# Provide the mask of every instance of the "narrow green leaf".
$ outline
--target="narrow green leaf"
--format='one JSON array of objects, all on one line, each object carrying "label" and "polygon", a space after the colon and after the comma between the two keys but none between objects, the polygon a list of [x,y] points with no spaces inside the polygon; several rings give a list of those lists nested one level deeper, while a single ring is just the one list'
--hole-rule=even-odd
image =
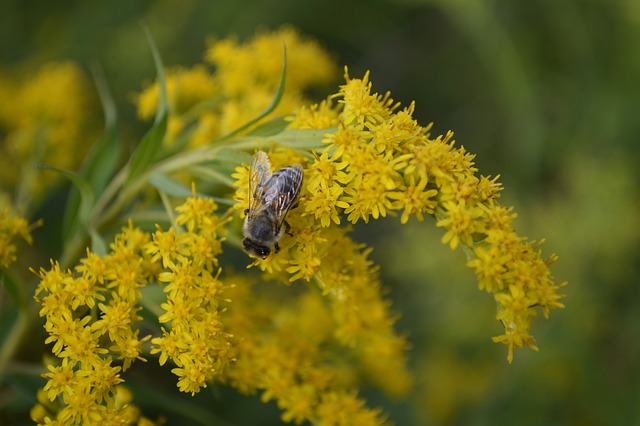
[{"label": "narrow green leaf", "polygon": [[100,141],[94,161],[83,175],[91,183],[92,187],[96,193],[100,193],[106,186],[114,175],[119,162],[122,150],[122,144],[116,128],[106,129],[105,137]]},{"label": "narrow green leaf", "polygon": [[142,139],[133,154],[130,161],[130,169],[128,178],[128,182],[141,175],[154,160],[166,133],[167,121],[167,117],[164,116],[159,123],[155,123]]},{"label": "narrow green leaf", "polygon": [[218,205],[221,205],[232,206],[236,204],[236,201],[232,199],[220,197],[211,196],[210,198],[214,200]]},{"label": "narrow green leaf", "polygon": [[130,162],[129,176],[127,182],[131,181],[142,174],[155,159],[165,135],[167,126],[167,103],[166,86],[164,72],[164,67],[158,49],[150,32],[145,25],[143,26],[150,48],[154,60],[160,92],[159,102],[153,126],[145,135],[140,142],[133,153]]},{"label": "narrow green leaf", "polygon": [[[251,154],[234,148],[223,147],[217,150],[214,160],[189,167],[189,169],[195,177],[199,178],[206,182],[220,183],[226,186],[232,186],[234,181],[230,176],[233,172],[235,168],[243,164],[249,164],[252,158]],[[259,138],[254,137],[251,139],[255,140]]]},{"label": "narrow green leaf", "polygon": [[101,68],[97,66],[93,66],[92,72],[103,110],[105,122],[105,133],[103,137],[94,148],[95,148],[81,169],[81,173],[91,184],[95,192],[99,194],[113,175],[118,164],[121,152],[121,145],[117,131],[117,110],[112,96]]},{"label": "narrow green leaf", "polygon": [[190,197],[192,194],[191,190],[186,186],[180,182],[163,173],[159,172],[154,172],[149,179],[149,183],[157,189],[171,196],[180,197]]},{"label": "narrow green leaf", "polygon": [[249,128],[256,123],[275,110],[281,100],[284,93],[286,79],[287,61],[287,57],[286,44],[283,51],[283,65],[279,83],[273,98],[269,104],[258,116],[241,126],[241,127],[222,137],[218,141],[227,140]]},{"label": "narrow green leaf", "polygon": [[74,226],[78,220],[81,197],[79,192],[75,186],[74,186],[69,189],[69,194],[63,219],[62,230],[62,234],[63,242],[66,244],[75,232]]},{"label": "narrow green leaf", "polygon": [[[158,190],[158,194],[159,194],[162,205],[164,207],[165,213],[168,217],[171,224],[174,225],[176,224],[176,220],[175,209],[171,202],[168,194],[162,190]],[[178,232],[181,232],[181,227],[178,226]]]},{"label": "narrow green leaf", "polygon": [[166,83],[164,71],[164,66],[157,46],[149,29],[144,24],[142,27],[145,32],[153,58],[155,67],[156,69],[160,92],[159,104],[156,112],[155,121],[156,124],[160,122],[162,118],[167,115],[167,100]]},{"label": "narrow green leaf", "polygon": [[91,251],[96,254],[102,256],[106,255],[108,251],[107,245],[105,241],[100,234],[93,230],[90,230],[91,242]]},{"label": "narrow green leaf", "polygon": [[103,111],[105,122],[105,129],[111,129],[115,127],[117,123],[117,109],[113,98],[110,91],[102,68],[96,63],[91,66],[91,72],[99,97]]},{"label": "narrow green leaf", "polygon": [[[80,175],[89,182],[95,194],[100,194],[113,176],[120,159],[121,151],[121,145],[117,133],[117,112],[114,101],[101,68],[96,65],[92,67],[93,77],[102,106],[105,120],[105,131],[103,137],[96,142],[80,167]],[[63,226],[63,241],[68,241],[73,231],[71,224],[76,222],[80,205],[80,194],[74,186],[70,191],[65,212]]]},{"label": "narrow green leaf", "polygon": [[256,136],[265,136],[263,137],[272,136],[278,134],[285,130],[289,123],[284,117],[277,117],[262,124],[257,127],[250,132],[249,135]]},{"label": "narrow green leaf", "polygon": [[74,233],[81,229],[86,229],[88,218],[94,203],[94,193],[89,183],[79,175],[73,172],[45,164],[41,164],[37,167],[48,170],[52,170],[64,176],[72,182],[79,192],[80,198],[80,204],[78,208],[78,213],[73,223],[69,227],[75,231],[71,232]]},{"label": "narrow green leaf", "polygon": [[191,173],[192,171],[193,176],[205,182],[221,183],[226,186],[231,187],[235,181],[230,177],[231,171],[227,173],[220,170],[222,165],[217,165],[218,167],[211,165],[204,165],[202,166],[194,166],[190,168]]},{"label": "narrow green leaf", "polygon": [[298,149],[319,149],[328,146],[322,142],[327,133],[331,133],[336,131],[335,127],[328,129],[288,129],[274,136],[269,137],[267,139],[286,147]]},{"label": "narrow green leaf", "polygon": [[242,164],[250,164],[251,162],[252,155],[244,151],[239,150],[225,147],[218,150],[215,157],[215,161],[223,163],[231,164],[235,166]]}]

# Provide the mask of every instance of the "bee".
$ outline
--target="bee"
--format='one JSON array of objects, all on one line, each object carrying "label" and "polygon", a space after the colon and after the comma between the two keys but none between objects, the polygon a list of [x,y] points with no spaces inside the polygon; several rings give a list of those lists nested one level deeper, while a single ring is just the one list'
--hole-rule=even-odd
[{"label": "bee", "polygon": [[245,251],[250,255],[266,259],[273,249],[277,254],[280,248],[278,243],[284,234],[293,235],[289,232],[290,226],[286,220],[287,213],[298,205],[298,200],[303,180],[303,170],[300,164],[284,167],[272,174],[270,161],[266,153],[259,151],[253,157],[250,171],[249,188],[249,208],[244,210],[245,218],[243,229],[244,235],[243,246]]}]

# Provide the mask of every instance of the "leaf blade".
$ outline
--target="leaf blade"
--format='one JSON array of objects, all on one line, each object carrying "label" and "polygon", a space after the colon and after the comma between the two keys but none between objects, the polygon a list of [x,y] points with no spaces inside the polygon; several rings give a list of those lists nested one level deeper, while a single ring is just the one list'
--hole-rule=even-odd
[{"label": "leaf blade", "polygon": [[[117,111],[114,100],[109,89],[102,70],[98,65],[94,65],[91,70],[103,111],[105,123],[104,135],[95,143],[79,169],[79,174],[89,182],[95,194],[102,192],[114,174],[119,161],[122,149],[117,130]],[[68,241],[72,232],[71,225],[77,219],[80,202],[80,194],[74,186],[69,193],[63,221],[63,241]]]},{"label": "leaf blade", "polygon": [[62,175],[68,179],[69,179],[79,192],[80,196],[80,203],[78,209],[78,213],[73,223],[70,224],[70,235],[74,235],[76,233],[87,229],[88,220],[94,203],[94,192],[89,183],[79,175],[73,172],[53,166],[45,164],[40,164],[36,167],[47,170],[51,170]]},{"label": "leaf blade", "polygon": [[141,175],[155,159],[166,133],[168,117],[167,110],[167,102],[166,85],[163,64],[158,49],[150,32],[147,27],[143,25],[143,29],[147,38],[153,58],[160,90],[160,95],[154,123],[147,133],[144,136],[134,151],[130,159],[129,166],[129,174],[127,180],[127,184]]},{"label": "leaf blade", "polygon": [[149,182],[152,186],[168,195],[178,197],[184,197],[182,198],[190,197],[192,194],[191,190],[183,184],[164,173],[159,172],[155,172],[149,177]]}]

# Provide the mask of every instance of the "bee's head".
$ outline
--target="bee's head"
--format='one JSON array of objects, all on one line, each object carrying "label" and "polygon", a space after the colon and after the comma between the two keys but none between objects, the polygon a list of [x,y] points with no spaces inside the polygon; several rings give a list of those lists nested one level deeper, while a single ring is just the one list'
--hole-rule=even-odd
[{"label": "bee's head", "polygon": [[266,259],[269,255],[271,251],[269,247],[257,244],[249,238],[244,238],[243,243],[243,247],[245,251],[249,254],[259,258]]}]

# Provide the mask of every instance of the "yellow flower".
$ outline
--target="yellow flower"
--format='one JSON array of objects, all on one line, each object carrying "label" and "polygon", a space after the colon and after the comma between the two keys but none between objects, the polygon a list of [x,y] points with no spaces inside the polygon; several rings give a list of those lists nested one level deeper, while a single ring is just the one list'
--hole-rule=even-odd
[{"label": "yellow flower", "polygon": [[[264,402],[274,399],[281,410],[283,420],[299,423],[310,421],[320,424],[364,424],[384,424],[380,410],[367,409],[363,400],[354,396],[355,365],[350,366],[335,362],[330,349],[336,345],[334,333],[336,319],[318,291],[305,291],[285,305],[274,294],[257,295],[253,289],[252,283],[240,277],[230,277],[237,284],[230,289],[232,301],[226,316],[227,325],[236,338],[236,361],[228,368],[226,375],[231,385],[247,393],[262,390],[261,398]],[[388,379],[397,372],[388,370]],[[346,347],[341,350],[350,350]]]},{"label": "yellow flower", "polygon": [[388,91],[385,95],[371,94],[372,83],[369,80],[369,72],[367,71],[362,79],[351,79],[348,74],[348,70],[345,66],[345,76],[346,84],[340,87],[339,103],[343,105],[343,110],[340,115],[341,121],[348,125],[360,124],[367,128],[371,128],[384,122],[400,104],[394,104]]},{"label": "yellow flower", "polygon": [[216,224],[213,222],[217,218],[211,214],[216,211],[218,207],[214,200],[207,198],[201,198],[195,197],[195,185],[193,188],[193,197],[187,199],[187,201],[182,205],[176,208],[176,212],[180,213],[176,220],[176,224],[181,225],[186,224],[187,231],[191,233],[198,229],[216,228]]},{"label": "yellow flower", "polygon": [[287,119],[290,121],[289,128],[306,129],[320,129],[334,127],[338,125],[338,112],[334,107],[330,100],[323,100],[322,102],[308,106],[307,105],[303,105],[295,111],[294,116]]},{"label": "yellow flower", "polygon": [[88,94],[92,92],[90,85],[80,67],[72,62],[46,63],[31,74],[15,73],[21,77],[9,79],[7,86],[0,84],[0,132],[4,139],[0,144],[0,188],[11,192],[20,185],[25,186],[31,198],[40,199],[46,189],[59,181],[59,176],[35,170],[33,166],[39,162],[70,170],[75,169],[84,157],[90,145],[86,141],[97,135],[87,129],[91,121],[91,105]]},{"label": "yellow flower", "polygon": [[[223,227],[228,221],[221,221],[215,214],[216,204],[211,200],[197,197],[194,186],[192,196],[176,209],[180,214],[176,219],[177,224],[186,224],[187,230],[177,235],[174,228],[166,232],[159,228],[154,234],[154,241],[148,244],[147,251],[158,258],[162,257],[165,271],[159,273],[158,280],[166,284],[163,289],[168,301],[160,306],[166,311],[158,318],[159,322],[171,326],[171,331],[163,330],[163,336],[152,339],[152,354],[160,353],[160,363],[164,364],[170,358],[177,367],[171,371],[178,376],[178,389],[194,394],[221,374],[233,358],[229,335],[224,332],[219,311],[225,287],[219,279],[220,270],[215,270],[216,258],[220,251],[221,235],[227,234]],[[162,256],[158,255],[165,234],[176,237],[166,241],[173,241],[162,250]]]},{"label": "yellow flower", "polygon": [[334,223],[338,226],[341,222],[338,209],[346,209],[350,205],[345,201],[340,201],[340,198],[345,190],[339,185],[334,185],[327,187],[323,186],[316,189],[307,197],[304,203],[306,213],[314,215],[315,219],[320,221],[321,226],[327,227]]},{"label": "yellow flower", "polygon": [[137,313],[140,309],[134,307],[127,301],[121,300],[117,294],[113,293],[108,305],[101,303],[98,305],[102,314],[100,320],[93,323],[92,328],[102,334],[107,333],[111,341],[116,342],[127,340],[130,336],[132,324],[142,319]]},{"label": "yellow flower", "polygon": [[172,228],[166,232],[161,230],[159,226],[157,226],[157,231],[153,235],[153,241],[144,248],[148,254],[151,255],[151,260],[154,261],[162,260],[162,266],[166,268],[171,267],[176,261],[180,262],[186,257],[184,252],[186,244],[187,234],[182,234],[176,235],[176,229]]},{"label": "yellow flower", "polygon": [[335,425],[345,426],[350,425],[374,426],[387,424],[386,420],[379,409],[367,409],[363,401],[352,393],[342,392],[332,392],[324,395],[318,407],[318,425],[324,426]]},{"label": "yellow flower", "polygon": [[48,399],[51,401],[55,400],[58,395],[63,394],[67,394],[73,391],[73,387],[75,384],[74,377],[75,373],[73,368],[74,364],[69,362],[69,358],[64,358],[59,366],[48,365],[47,368],[50,373],[45,373],[41,376],[49,380],[43,389],[47,394]]},{"label": "yellow flower", "polygon": [[16,243],[17,238],[20,237],[28,243],[32,244],[32,238],[30,232],[33,227],[41,224],[38,222],[32,226],[29,226],[28,221],[21,217],[10,213],[8,208],[0,208],[0,268],[6,268],[18,259],[16,253],[17,252]]},{"label": "yellow flower", "polygon": [[295,281],[299,279],[304,279],[308,281],[315,276],[321,264],[320,258],[312,255],[304,256],[302,252],[298,252],[298,257],[290,261],[291,266],[286,269],[287,273],[293,274],[290,279],[290,281]]},{"label": "yellow flower", "polygon": [[[214,104],[217,96],[219,97],[220,90],[214,77],[203,65],[199,64],[190,69],[179,67],[168,69],[165,73],[165,83],[169,116],[167,136],[164,140],[170,143],[174,143],[186,125],[197,118],[198,108],[205,108],[209,104]],[[134,97],[134,101],[138,107],[138,116],[143,119],[148,120],[154,117],[159,102],[160,92],[160,84],[156,81]]]},{"label": "yellow flower", "polygon": [[234,209],[239,210],[241,217],[244,217],[244,212],[249,206],[249,191],[250,173],[250,169],[248,165],[244,165],[236,168],[234,173],[230,174],[234,181],[233,186],[237,188],[234,194]]},{"label": "yellow flower", "polygon": [[178,359],[178,355],[182,352],[188,350],[188,346],[172,329],[169,333],[163,326],[162,331],[162,337],[156,337],[151,340],[152,346],[150,353],[155,354],[160,353],[159,362],[160,365],[164,365],[169,358]]},{"label": "yellow flower", "polygon": [[[235,38],[210,40],[205,56],[206,64],[197,64],[192,69],[177,68],[166,70],[166,87],[170,112],[167,138],[168,142],[176,142],[182,135],[187,134],[186,142],[189,147],[201,146],[235,130],[254,118],[270,104],[280,79],[283,63],[283,41],[287,49],[286,87],[283,95],[272,116],[276,117],[288,114],[309,104],[304,93],[309,87],[325,84],[333,79],[337,73],[335,63],[325,51],[314,41],[304,37],[291,27],[285,26],[276,31],[259,33],[246,43],[239,43]],[[157,82],[146,88],[135,97],[139,116],[149,120],[154,115],[158,105],[159,87]],[[327,104],[317,113],[328,114],[331,108]],[[317,119],[316,123],[330,123],[325,119]],[[209,71],[209,65],[213,67],[214,71]]]},{"label": "yellow flower", "polygon": [[336,161],[335,158],[329,158],[327,151],[323,151],[322,155],[316,157],[310,168],[309,174],[306,185],[307,190],[312,193],[317,190],[331,186],[335,184],[345,185],[353,178],[343,171],[348,164],[346,161]]},{"label": "yellow flower", "polygon": [[329,144],[330,148],[334,149],[332,157],[335,159],[341,159],[344,154],[361,147],[362,126],[346,126],[344,123],[340,122],[337,131],[334,133],[330,133],[325,136],[324,143]]},{"label": "yellow flower", "polygon": [[[74,268],[75,272],[61,270],[59,264],[52,261],[50,271],[42,269],[37,274],[41,278],[34,298],[42,305],[40,315],[46,317],[45,328],[49,335],[45,343],[54,343],[52,353],[62,360],[59,366],[48,365],[49,372],[43,375],[48,381],[44,388],[50,400],[59,397],[63,404],[43,419],[55,419],[63,424],[82,423],[127,417],[133,422],[139,415],[128,409],[113,407],[116,386],[123,381],[119,372],[128,369],[135,360],[142,360],[142,345],[150,336],[139,337],[139,330],[133,330],[140,318],[136,305],[141,297],[139,288],[145,285],[152,273],[148,259],[144,257],[142,246],[150,239],[130,224],[115,237],[111,252],[103,256],[87,251],[87,256]],[[86,315],[88,310],[97,308],[102,312],[99,320],[96,315]],[[122,365],[113,365],[121,360]]]},{"label": "yellow flower", "polygon": [[[215,91],[212,80],[206,69],[201,66],[197,66],[192,69],[185,69],[181,67],[165,70],[165,85],[167,93],[167,101],[173,111],[177,114],[183,113],[200,102],[214,95]],[[135,95],[134,100],[138,106],[138,116],[143,119],[148,120],[154,117],[160,97],[160,87],[157,81],[147,87],[140,93]]]},{"label": "yellow flower", "polygon": [[478,229],[477,220],[482,214],[480,210],[476,208],[469,208],[462,199],[459,203],[448,201],[442,205],[444,211],[442,219],[438,220],[437,226],[448,228],[442,239],[443,244],[449,244],[452,249],[456,249],[460,242],[470,247],[473,243],[473,235]]},{"label": "yellow flower", "polygon": [[95,400],[98,404],[102,403],[105,397],[110,397],[110,393],[115,386],[124,381],[120,376],[121,367],[117,366],[112,366],[112,360],[108,357],[93,365],[93,370],[78,370],[77,377],[80,380],[86,380],[91,388],[91,392],[93,393]]},{"label": "yellow flower", "polygon": [[233,96],[247,95],[254,87],[273,92],[277,84],[281,72],[283,44],[286,45],[288,58],[287,71],[287,84],[285,93],[298,93],[301,89],[315,84],[329,82],[335,75],[335,65],[326,52],[314,41],[304,37],[290,26],[284,26],[277,31],[259,33],[248,43],[241,45],[234,39],[220,40],[211,40],[204,59],[215,65],[218,75],[223,83],[222,88]]},{"label": "yellow flower", "polygon": [[[297,209],[292,210],[287,217],[294,237],[281,240],[281,251],[263,261],[258,259],[254,262],[272,279],[287,283],[301,279],[317,282],[324,296],[330,299],[331,314],[335,322],[335,337],[341,344],[350,348],[376,384],[395,395],[402,395],[408,391],[412,381],[405,365],[406,342],[393,331],[394,318],[382,296],[382,290],[370,261],[366,259],[369,251],[354,243],[347,235],[349,227],[337,227],[339,210],[348,211],[350,198],[342,197],[344,188],[352,188],[354,195],[361,194],[368,190],[378,199],[381,187],[388,187],[390,194],[401,177],[395,170],[405,160],[401,154],[398,158],[371,156],[378,162],[367,171],[363,164],[358,171],[351,171],[346,150],[342,160],[338,161],[326,151],[315,158],[308,169],[309,179],[305,179],[302,204],[306,206],[303,216]],[[278,389],[289,389],[296,385],[286,382],[269,382],[266,398],[276,397],[285,411],[287,418],[299,418],[287,410],[291,403],[287,399],[287,393]],[[384,209],[391,207],[391,201],[384,201],[384,207],[365,206],[366,213],[375,217],[385,213]],[[241,200],[242,183],[238,183],[239,188],[235,198]],[[236,176],[240,180],[245,176],[244,169],[240,169]],[[295,402],[306,408],[309,400]],[[381,170],[385,174],[382,179],[376,172]],[[329,194],[333,199],[323,198]]]},{"label": "yellow flower", "polygon": [[[350,237],[353,223],[400,214],[401,223],[431,215],[444,230],[443,242],[453,249],[463,245],[481,288],[494,296],[505,332],[493,340],[507,345],[509,363],[515,349],[526,345],[537,350],[530,328],[537,312],[563,307],[549,267],[556,257],[543,261],[539,245],[515,234],[512,209],[498,203],[501,187],[496,178],[478,177],[473,155],[455,144],[452,132],[434,138],[413,119],[414,103],[403,109],[388,94],[375,93],[367,71],[362,79],[349,77],[345,67],[345,84],[323,102],[311,106],[304,96],[309,87],[331,80],[335,66],[320,47],[287,26],[278,31],[261,33],[243,45],[233,39],[211,41],[205,59],[215,70],[203,65],[166,71],[169,109],[168,139],[188,148],[216,141],[194,152],[169,157],[158,164],[159,168],[183,164],[201,153],[222,155],[211,163],[217,174],[236,159],[234,150],[258,146],[268,151],[274,170],[300,162],[305,172],[299,207],[287,212],[288,232],[278,241],[280,251],[250,264],[260,269],[232,275],[220,267],[223,240],[237,245],[241,226],[239,220],[227,229],[232,218],[241,219],[249,202],[249,164],[238,166],[232,175],[235,205],[220,216],[213,198],[198,197],[193,184],[192,195],[176,208],[178,214],[170,228],[146,232],[134,227],[131,221],[116,235],[104,256],[88,250],[78,264],[64,271],[57,262],[36,273],[40,279],[35,295],[54,358],[43,375],[47,381],[31,417],[41,423],[80,424],[149,424],[132,403],[132,396],[122,386],[125,371],[146,360],[142,354],[157,355],[160,366],[170,363],[179,390],[193,395],[214,382],[226,383],[243,393],[259,392],[262,402],[274,400],[286,422],[326,425],[381,425],[387,422],[380,409],[369,408],[358,394],[358,384],[364,380],[397,398],[408,394],[415,380],[407,365],[408,339],[395,330],[398,316],[393,312],[369,248]],[[286,89],[271,118],[296,113],[263,126],[252,121],[273,99],[282,69],[282,40],[288,48]],[[321,150],[306,149],[308,139],[290,148],[291,129],[326,129]],[[13,262],[11,245],[16,234],[30,240],[26,221],[0,216],[0,225],[8,223],[4,257]],[[150,118],[158,107],[159,87],[155,82],[136,97],[140,116]],[[157,316],[159,332],[153,337],[140,327],[142,303]],[[282,134],[263,135],[289,122]],[[231,132],[240,128],[247,132],[239,139]],[[156,283],[163,293],[155,294],[148,284]],[[190,177],[187,166],[178,177]],[[290,286],[278,290],[275,283]]]},{"label": "yellow flower", "polygon": [[469,267],[474,268],[479,280],[479,288],[493,293],[503,289],[505,280],[506,264],[510,259],[510,255],[503,250],[500,246],[495,245],[488,247],[478,247],[475,251],[476,257],[468,262]]},{"label": "yellow flower", "polygon": [[71,362],[80,364],[81,368],[88,368],[100,362],[100,355],[108,353],[108,350],[100,347],[98,340],[99,334],[92,330],[90,326],[86,325],[91,318],[85,317],[82,321],[74,320],[73,333],[59,335],[64,345],[58,356],[64,358],[69,358]]},{"label": "yellow flower", "polygon": [[[350,78],[345,68],[346,84],[328,99],[339,103],[337,130],[325,136],[326,149],[308,166],[304,193],[305,215],[314,217],[321,227],[329,228],[326,235],[338,224],[343,213],[351,223],[391,215],[402,209],[401,223],[406,223],[413,215],[421,221],[425,213],[437,218],[437,226],[446,228],[442,241],[453,249],[463,244],[467,249],[470,259],[467,265],[476,271],[480,288],[495,294],[499,304],[514,285],[525,290],[532,307],[540,307],[547,317],[551,308],[562,307],[558,291],[561,286],[554,284],[548,269],[550,262],[543,262],[533,246],[515,233],[512,223],[516,216],[510,208],[499,204],[498,200],[502,187],[496,178],[478,177],[473,154],[455,146],[452,132],[432,139],[428,133],[430,126],[420,127],[412,117],[415,104],[401,110],[388,93],[381,95],[373,92],[368,71],[362,79]],[[337,260],[319,244],[313,253],[319,253],[320,265],[315,276],[323,292],[338,301],[349,300],[348,284],[352,277],[329,266]],[[514,349],[531,341],[527,338],[531,320],[527,311],[518,311],[509,323],[509,336],[520,336],[511,340],[497,339],[509,346],[509,360]],[[299,110],[300,119],[293,118],[292,126],[306,127],[318,123],[329,123],[336,110],[325,104],[322,109],[318,106]],[[362,326],[361,320],[340,304],[341,333],[355,337]],[[296,278],[308,278],[311,268],[304,272],[298,259],[305,259],[294,246],[284,261],[291,265],[287,270]],[[326,238],[330,245],[335,238]]]},{"label": "yellow flower", "polygon": [[401,223],[406,224],[411,216],[415,215],[419,221],[424,221],[423,213],[433,214],[438,202],[434,198],[439,192],[434,189],[426,189],[427,180],[423,179],[416,185],[413,181],[413,176],[409,178],[410,183],[404,188],[404,192],[391,192],[388,197],[397,201],[391,206],[395,209],[403,208],[403,213],[401,217]]}]

